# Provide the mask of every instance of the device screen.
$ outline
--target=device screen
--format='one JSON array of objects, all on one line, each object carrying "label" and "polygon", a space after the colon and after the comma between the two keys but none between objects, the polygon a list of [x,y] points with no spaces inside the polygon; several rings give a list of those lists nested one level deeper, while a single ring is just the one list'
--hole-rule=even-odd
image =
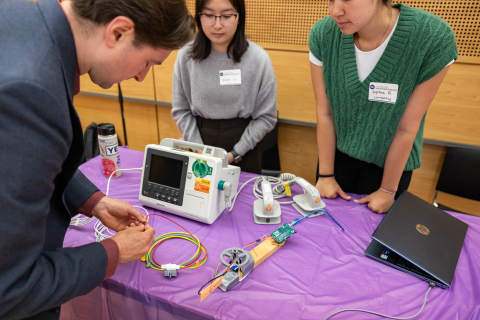
[{"label": "device screen", "polygon": [[170,187],[179,189],[182,175],[183,161],[156,155],[152,154],[151,161],[149,177],[149,181],[155,183]]}]

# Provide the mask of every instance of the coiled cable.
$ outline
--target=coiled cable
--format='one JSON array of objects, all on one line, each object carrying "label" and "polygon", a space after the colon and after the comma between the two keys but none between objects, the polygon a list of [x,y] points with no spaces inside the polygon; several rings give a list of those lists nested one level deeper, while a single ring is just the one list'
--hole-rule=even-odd
[{"label": "coiled cable", "polygon": [[[91,222],[94,218],[93,216],[89,217],[84,216],[81,214],[77,214],[76,216],[72,217],[72,218],[69,225],[76,226],[83,226]],[[132,169],[118,169],[111,173],[111,174],[108,180],[107,187],[106,196],[108,196],[109,191],[109,187],[110,181],[113,175],[118,171],[125,171],[138,170],[143,171],[143,168],[134,168]]]},{"label": "coiled cable", "polygon": [[[284,185],[286,182],[290,187],[297,183],[293,180],[297,177],[295,175],[288,173],[282,173],[278,179],[277,177],[265,176],[252,178],[245,182],[240,188],[237,192],[232,199],[232,203],[228,210],[230,212],[232,211],[236,200],[239,194],[246,185],[251,182],[255,181],[253,192],[254,196],[258,199],[263,199],[263,193],[260,187],[262,181],[266,180],[273,184],[276,184],[276,186],[272,188],[273,199],[280,199],[288,196]],[[295,201],[287,201],[285,202],[279,202],[279,204],[291,204]]]}]

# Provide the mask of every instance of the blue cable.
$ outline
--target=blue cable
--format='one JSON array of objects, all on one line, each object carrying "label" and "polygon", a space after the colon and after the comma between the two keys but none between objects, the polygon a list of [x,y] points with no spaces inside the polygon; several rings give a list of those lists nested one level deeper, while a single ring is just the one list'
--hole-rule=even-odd
[{"label": "blue cable", "polygon": [[342,230],[343,231],[345,231],[343,227],[325,210],[323,209],[318,209],[305,216],[301,218],[297,218],[291,221],[291,226],[295,226],[297,224],[301,221],[318,212],[322,212],[332,219]]},{"label": "blue cable", "polygon": [[328,216],[343,230],[341,231],[345,231],[343,227],[325,210],[321,209],[326,215],[327,213],[327,217]]}]

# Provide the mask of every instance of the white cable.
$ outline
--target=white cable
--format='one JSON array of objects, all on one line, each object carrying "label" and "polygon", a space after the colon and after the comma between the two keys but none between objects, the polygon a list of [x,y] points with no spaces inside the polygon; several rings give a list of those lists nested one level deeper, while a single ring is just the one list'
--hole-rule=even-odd
[{"label": "white cable", "polygon": [[235,204],[236,199],[238,195],[245,186],[246,185],[250,182],[259,178],[253,178],[245,182],[237,192],[232,199],[231,204],[231,205],[228,209],[229,212],[231,212]]},{"label": "white cable", "polygon": [[72,218],[70,222],[70,225],[75,226],[83,226],[91,222],[94,218],[95,217],[87,217],[81,214],[78,214]]},{"label": "white cable", "polygon": [[109,187],[110,181],[113,175],[118,171],[129,171],[136,170],[143,171],[143,168],[134,168],[130,169],[118,169],[112,172],[108,180],[106,194],[104,195],[108,196],[109,191]]},{"label": "white cable", "polygon": [[149,214],[149,213],[144,207],[138,206],[134,206],[132,207],[143,209],[146,213],[147,217]]},{"label": "white cable", "polygon": [[[80,214],[77,215],[71,219],[70,224],[70,225],[77,226],[82,226],[87,224],[91,222],[94,218],[95,217],[87,217],[83,216]],[[118,171],[123,171],[138,170],[143,171],[143,168],[135,168],[131,169],[118,169],[111,173],[111,174],[108,180],[107,187],[106,196],[108,196],[109,191],[109,187],[110,181],[113,175],[114,174]]]},{"label": "white cable", "polygon": [[[276,199],[287,197],[287,195],[283,183],[287,182],[291,185],[295,184],[293,180],[297,177],[296,176],[288,173],[280,174],[280,178],[268,176],[264,176],[260,177],[252,178],[244,183],[234,196],[232,199],[232,203],[228,210],[230,212],[232,211],[237,197],[244,187],[249,183],[255,180],[255,183],[253,188],[253,192],[254,196],[258,199],[263,199],[263,193],[259,187],[262,181],[266,178],[270,182],[277,185],[272,188],[273,198]],[[288,201],[286,202],[279,202],[279,204],[291,204],[295,201]]]},{"label": "white cable", "polygon": [[434,284],[433,282],[430,282],[430,286],[426,293],[424,298],[424,302],[420,310],[415,315],[408,317],[403,318],[390,316],[379,313],[378,313],[371,311],[359,309],[344,309],[331,314],[325,318],[323,319],[326,320],[330,318],[339,313],[349,311],[355,311],[368,313],[387,318],[401,320],[411,319],[419,315],[422,311],[423,310],[427,300],[427,296],[431,289],[433,288]]},{"label": "white cable", "polygon": [[95,235],[97,243],[98,242],[100,242],[106,239],[112,237],[104,234],[103,233],[104,231],[109,229],[103,225],[100,221],[101,220],[97,220],[94,226]]},{"label": "white cable", "polygon": [[[112,237],[114,234],[111,230],[102,224],[100,220],[99,220],[95,223],[94,228],[96,240],[98,242],[99,242]],[[134,168],[130,169],[118,169],[112,172],[110,176],[109,177],[107,184],[106,196],[108,196],[109,190],[109,186],[112,176],[118,171],[131,171],[136,170],[143,171],[143,168]],[[148,211],[142,207],[134,206],[135,207],[140,208],[146,211],[148,216]],[[109,233],[110,234],[104,234],[105,231]]]}]

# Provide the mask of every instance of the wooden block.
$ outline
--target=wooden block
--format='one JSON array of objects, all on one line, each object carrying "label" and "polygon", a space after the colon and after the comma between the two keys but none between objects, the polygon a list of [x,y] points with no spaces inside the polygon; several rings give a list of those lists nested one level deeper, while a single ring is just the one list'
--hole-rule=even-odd
[{"label": "wooden block", "polygon": [[255,268],[263,262],[281,247],[286,243],[284,242],[280,244],[275,241],[272,237],[269,237],[259,245],[250,251],[253,257],[255,262],[254,267]]},{"label": "wooden block", "polygon": [[222,275],[221,277],[220,277],[214,281],[200,293],[200,301],[202,301],[207,297],[222,283],[223,277]]},{"label": "wooden block", "polygon": [[[254,259],[254,269],[263,262],[281,247],[285,244],[285,241],[279,245],[271,236],[264,241],[256,247],[250,251]],[[222,283],[223,275],[217,279],[200,293],[200,297],[201,301],[202,301]],[[239,268],[237,272],[239,275],[240,282],[243,278],[243,271]]]}]

